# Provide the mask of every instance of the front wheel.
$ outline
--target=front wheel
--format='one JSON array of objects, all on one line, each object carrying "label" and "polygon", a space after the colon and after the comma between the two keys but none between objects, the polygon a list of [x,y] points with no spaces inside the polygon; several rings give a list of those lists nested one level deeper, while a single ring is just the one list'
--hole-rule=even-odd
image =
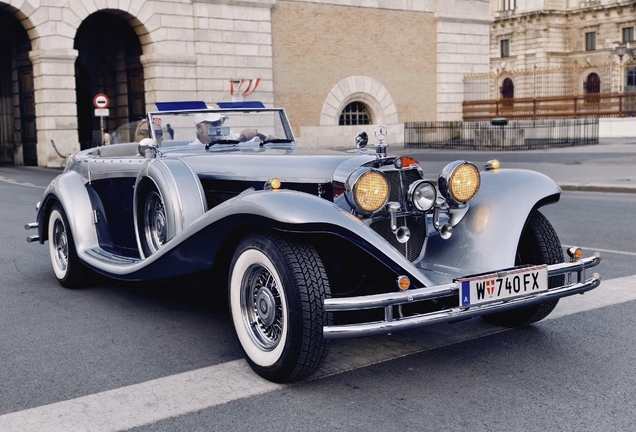
[{"label": "front wheel", "polygon": [[322,335],[323,326],[331,324],[331,315],[324,310],[323,301],[330,296],[330,288],[322,262],[315,249],[307,243],[291,241],[270,233],[256,233],[248,236],[240,243],[234,254],[230,270],[229,291],[230,309],[234,326],[247,360],[253,370],[266,379],[276,382],[286,382],[299,380],[315,372],[321,365],[328,352],[328,342]]},{"label": "front wheel", "polygon": [[60,284],[67,288],[78,288],[84,286],[87,282],[90,271],[79,259],[75,247],[73,236],[65,213],[61,205],[56,203],[53,207],[49,217],[48,230],[48,237],[50,258],[55,275]]},{"label": "front wheel", "polygon": [[[556,232],[548,220],[539,211],[535,211],[531,216],[523,232],[518,246],[515,265],[534,264],[554,264],[564,262],[564,257],[562,247]],[[548,316],[558,303],[558,299],[539,304],[483,316],[484,320],[490,323],[506,327],[516,327],[536,322]],[[560,286],[564,283],[564,275],[549,277],[548,282],[548,288]]]}]

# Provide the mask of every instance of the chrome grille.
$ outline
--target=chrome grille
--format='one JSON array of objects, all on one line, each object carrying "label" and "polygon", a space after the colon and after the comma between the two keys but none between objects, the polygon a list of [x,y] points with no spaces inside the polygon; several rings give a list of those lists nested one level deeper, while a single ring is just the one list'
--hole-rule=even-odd
[{"label": "chrome grille", "polygon": [[371,224],[371,228],[379,234],[405,257],[410,261],[414,261],[419,257],[426,237],[425,216],[407,216],[397,218],[398,226],[405,226],[409,228],[411,236],[408,242],[404,243],[399,243],[392,231],[389,220],[380,220]]},{"label": "chrome grille", "polygon": [[[411,236],[408,242],[404,243],[399,243],[391,229],[390,220],[386,219],[377,220],[371,224],[371,228],[378,233],[410,261],[415,261],[420,255],[426,236],[426,222],[424,216],[419,215],[417,216],[407,216],[397,217],[398,227],[405,226],[409,228]],[[401,207],[401,212],[411,212],[412,208],[407,199],[408,190],[411,183],[422,178],[417,169],[406,169],[404,170],[397,170],[383,171],[389,181],[391,190],[390,194],[389,201],[399,202]]]}]

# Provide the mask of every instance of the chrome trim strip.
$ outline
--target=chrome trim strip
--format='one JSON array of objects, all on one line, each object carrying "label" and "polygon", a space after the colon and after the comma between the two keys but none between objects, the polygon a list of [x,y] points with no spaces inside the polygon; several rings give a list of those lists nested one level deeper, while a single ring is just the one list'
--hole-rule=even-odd
[{"label": "chrome trim strip", "polygon": [[[515,298],[505,301],[474,306],[469,308],[463,309],[459,307],[403,318],[393,318],[382,321],[367,323],[343,325],[323,326],[323,334],[325,338],[337,338],[369,336],[404,330],[427,325],[465,319],[490,313],[503,311],[516,308],[544,302],[579,293],[583,293],[599,286],[601,281],[600,276],[596,273],[586,280],[582,278],[586,269],[598,265],[602,258],[598,252],[594,256],[574,262],[556,264],[548,266],[548,276],[578,273],[579,277],[577,283],[571,283],[533,295]],[[442,285],[422,288],[401,292],[346,298],[324,299],[325,310],[329,312],[336,312],[350,310],[357,310],[387,307],[451,295],[458,295],[459,289],[459,282]]]}]

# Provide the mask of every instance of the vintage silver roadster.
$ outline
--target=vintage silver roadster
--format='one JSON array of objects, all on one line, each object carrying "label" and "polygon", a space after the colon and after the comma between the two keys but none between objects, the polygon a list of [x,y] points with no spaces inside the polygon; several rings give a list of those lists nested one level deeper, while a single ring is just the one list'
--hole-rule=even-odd
[{"label": "vintage silver roadster", "polygon": [[275,382],[297,381],[317,371],[327,354],[330,339],[383,334],[435,323],[457,321],[478,316],[497,325],[512,327],[533,323],[546,317],[554,308],[559,298],[591,290],[600,284],[600,275],[586,276],[586,270],[601,262],[599,253],[584,259],[579,248],[570,248],[567,263],[557,234],[538,208],[559,200],[560,188],[546,176],[535,172],[500,168],[493,160],[480,171],[474,164],[460,159],[447,165],[433,182],[427,180],[417,160],[406,156],[388,156],[383,127],[376,133],[377,144],[366,146],[369,138],[362,132],[350,151],[320,151],[298,147],[284,110],[264,107],[259,103],[227,104],[215,109],[194,109],[166,104],[138,125],[131,142],[84,150],[71,157],[63,173],[51,182],[37,206],[37,221],[26,226],[39,232],[28,237],[29,242],[48,243],[54,275],[65,288],[87,286],[94,271],[116,279],[138,281],[172,277],[205,271],[218,276],[208,281],[211,289],[228,289],[229,305],[234,326],[249,365],[260,375]]}]

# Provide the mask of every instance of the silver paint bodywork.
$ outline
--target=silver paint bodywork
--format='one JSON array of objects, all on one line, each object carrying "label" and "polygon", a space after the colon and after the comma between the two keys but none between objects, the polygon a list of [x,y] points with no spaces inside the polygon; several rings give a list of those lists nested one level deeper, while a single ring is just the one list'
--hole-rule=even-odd
[{"label": "silver paint bodywork", "polygon": [[[331,201],[321,198],[320,186],[315,194],[284,189],[285,183],[312,185],[343,185],[351,173],[376,161],[376,155],[368,151],[346,152],[302,150],[297,148],[292,135],[291,143],[268,146],[253,142],[206,148],[201,144],[175,143],[158,146],[155,157],[146,158],[138,153],[136,143],[114,145],[107,149],[91,149],[74,155],[64,172],[52,181],[44,193],[37,219],[40,243],[46,242],[48,217],[53,203],[59,202],[65,210],[79,259],[92,269],[114,278],[140,280],[177,276],[209,268],[215,260],[219,246],[230,231],[239,229],[244,224],[272,227],[278,231],[299,234],[331,233],[356,245],[360,252],[372,256],[398,275],[407,275],[411,280],[411,291],[399,292],[396,286],[386,286],[386,294],[325,300],[325,308],[330,311],[367,309],[370,304],[387,308],[385,321],[356,327],[324,327],[325,337],[341,337],[374,334],[507,309],[585,291],[597,287],[601,280],[597,275],[585,280],[583,269],[599,264],[600,257],[576,263],[551,266],[550,272],[575,272],[580,276],[577,282],[547,293],[498,304],[475,307],[468,311],[458,309],[396,321],[387,310],[391,306],[453,293],[458,289],[454,279],[463,276],[513,267],[519,239],[529,216],[536,208],[559,199],[560,189],[552,180],[536,172],[504,169],[482,172],[480,193],[466,206],[449,210],[453,231],[451,238],[443,239],[433,225],[432,214],[426,216],[426,238],[420,256],[411,262],[369,226],[371,221],[355,215],[341,197]],[[132,187],[133,222],[139,256],[127,256],[105,249],[100,242],[97,225],[103,223],[88,191],[94,182],[126,179]],[[140,243],[139,222],[140,185],[151,182],[163,196],[169,228],[167,243],[151,256],[145,256]],[[209,209],[203,184],[204,179],[227,182],[250,182],[260,188],[247,187],[235,196]],[[279,178],[283,184],[282,190],[270,190],[262,186],[273,178]]]}]

